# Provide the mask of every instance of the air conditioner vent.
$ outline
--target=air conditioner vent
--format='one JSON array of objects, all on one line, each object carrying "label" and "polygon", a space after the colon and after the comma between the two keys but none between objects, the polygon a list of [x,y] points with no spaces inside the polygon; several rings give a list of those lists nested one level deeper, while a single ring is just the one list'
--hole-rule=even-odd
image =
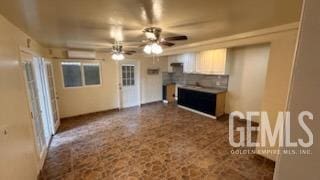
[{"label": "air conditioner vent", "polygon": [[72,50],[68,50],[67,52],[68,58],[73,59],[96,59],[96,52],[92,51],[84,51]]}]

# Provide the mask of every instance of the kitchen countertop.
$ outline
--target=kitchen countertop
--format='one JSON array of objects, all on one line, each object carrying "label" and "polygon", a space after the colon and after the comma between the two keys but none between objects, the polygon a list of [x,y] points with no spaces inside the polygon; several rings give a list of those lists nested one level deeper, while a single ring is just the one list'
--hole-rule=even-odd
[{"label": "kitchen countertop", "polygon": [[198,86],[184,85],[179,85],[178,88],[180,88],[192,90],[197,91],[210,93],[217,94],[224,93],[228,91],[225,89],[211,88],[207,88]]}]

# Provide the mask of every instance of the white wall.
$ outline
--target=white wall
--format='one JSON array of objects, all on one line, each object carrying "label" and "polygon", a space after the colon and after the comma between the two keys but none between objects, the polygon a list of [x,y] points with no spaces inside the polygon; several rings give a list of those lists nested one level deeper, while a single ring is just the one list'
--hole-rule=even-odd
[{"label": "white wall", "polygon": [[[168,70],[168,61],[167,57],[162,57],[158,60],[154,60],[151,58],[140,58],[141,66],[141,101],[143,104],[162,100],[162,72],[164,72]],[[147,69],[150,68],[159,68],[161,72],[157,75],[148,75],[147,73]]]},{"label": "white wall", "polygon": [[[119,106],[119,92],[118,90],[119,84],[118,80],[119,76],[118,67],[117,63],[110,58],[110,54],[102,53],[98,53],[98,58],[104,58],[106,61],[100,61],[102,66],[102,86],[98,87],[72,88],[64,88],[63,86],[60,62],[64,60],[54,60],[54,69],[57,92],[59,99],[58,103],[61,117],[69,117],[84,114],[118,108]],[[131,59],[140,61],[140,75],[141,79],[140,83],[141,97],[141,104],[162,100],[162,75],[161,70],[158,75],[147,75],[147,68],[159,68],[163,71],[167,71],[167,58],[160,58],[160,60],[152,60],[152,58],[140,56],[132,56]],[[62,56],[61,50],[54,50],[54,54],[51,56]]]},{"label": "white wall", "polygon": [[226,101],[226,112],[229,113],[235,111],[239,111],[244,113],[248,111],[261,111],[262,105],[262,101],[265,85],[266,76],[269,57],[270,45],[268,44],[261,45],[255,45],[228,49],[229,78],[227,98]]},{"label": "white wall", "polygon": [[[39,165],[39,159],[36,155],[35,142],[32,126],[32,122],[28,102],[25,83],[21,66],[20,65],[20,52],[19,47],[26,47],[26,39],[29,37],[8,21],[0,14],[0,89],[1,93],[0,104],[0,127],[6,127],[8,134],[7,136],[0,135],[0,179],[21,180],[19,179],[32,180],[36,179],[38,171],[37,168]],[[30,49],[41,54],[42,48],[34,41],[32,41]]]},{"label": "white wall", "polygon": [[316,180],[320,179],[320,173],[319,169],[320,155],[319,156],[320,148],[319,140],[320,132],[319,128],[320,126],[320,98],[319,94],[320,90],[320,79],[319,81],[320,73],[319,49],[320,35],[320,14],[319,10],[320,4],[320,0],[309,0],[305,2],[305,6],[301,28],[299,41],[293,74],[293,77],[290,92],[290,100],[288,104],[288,109],[291,113],[291,137],[292,141],[296,141],[299,138],[303,138],[306,142],[308,139],[306,134],[299,125],[297,117],[300,112],[306,110],[312,112],[314,116],[314,120],[312,121],[307,118],[304,120],[313,133],[314,137],[314,142],[311,148],[312,154],[310,155],[280,155],[279,162],[276,167],[275,179],[278,180],[286,179],[295,180],[301,179]]}]

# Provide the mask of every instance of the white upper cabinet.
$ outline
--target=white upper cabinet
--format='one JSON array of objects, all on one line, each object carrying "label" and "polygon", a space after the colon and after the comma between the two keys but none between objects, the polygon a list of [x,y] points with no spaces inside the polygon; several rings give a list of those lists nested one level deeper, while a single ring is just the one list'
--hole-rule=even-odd
[{"label": "white upper cabinet", "polygon": [[168,58],[168,71],[170,72],[174,71],[172,69],[171,63],[183,63],[183,72],[186,73],[195,73],[196,71],[196,54],[194,53],[185,53],[185,54],[170,56]]},{"label": "white upper cabinet", "polygon": [[168,59],[168,72],[172,72],[171,62],[172,63],[183,63],[183,72],[186,73],[212,74],[227,74],[227,49],[216,49],[214,50],[202,51],[198,53],[187,53],[179,55],[169,56]]},{"label": "white upper cabinet", "polygon": [[181,55],[178,57],[182,60],[180,60],[183,64],[183,72],[186,73],[196,73],[196,54],[194,53],[186,53]]},{"label": "white upper cabinet", "polygon": [[196,72],[206,74],[226,74],[226,67],[227,53],[227,49],[217,49],[215,50],[203,51],[198,53],[197,55],[196,68]]}]

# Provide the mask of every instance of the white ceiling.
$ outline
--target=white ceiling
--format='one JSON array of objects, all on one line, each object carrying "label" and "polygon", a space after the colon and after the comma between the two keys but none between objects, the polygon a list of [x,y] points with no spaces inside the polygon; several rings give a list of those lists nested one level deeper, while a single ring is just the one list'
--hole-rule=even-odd
[{"label": "white ceiling", "polygon": [[143,37],[142,31],[145,27],[152,26],[161,27],[164,31],[163,36],[180,35],[187,35],[190,40],[177,43],[182,44],[200,41],[270,27],[295,22],[299,20],[299,18],[302,0],[0,0],[0,13],[43,45],[48,47],[77,48],[95,49],[110,46],[113,42],[115,37],[119,38],[126,42],[125,45],[129,46],[139,44]]}]

